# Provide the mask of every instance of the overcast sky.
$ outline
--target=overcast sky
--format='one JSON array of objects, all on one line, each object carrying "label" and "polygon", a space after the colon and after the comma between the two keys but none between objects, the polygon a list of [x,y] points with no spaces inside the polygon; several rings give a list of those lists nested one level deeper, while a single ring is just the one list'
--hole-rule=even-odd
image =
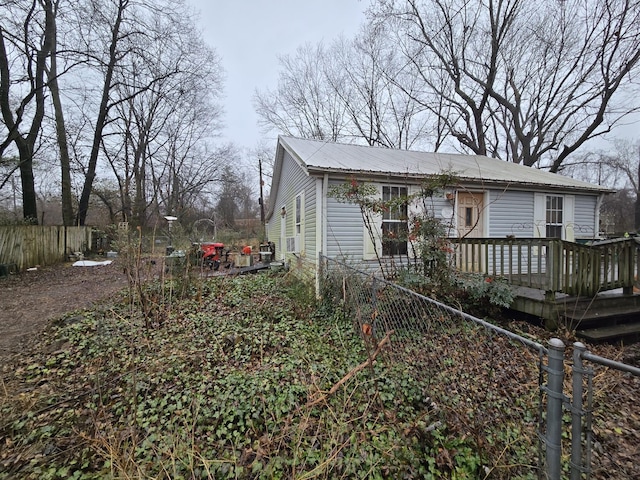
[{"label": "overcast sky", "polygon": [[[262,137],[253,106],[252,98],[256,89],[275,88],[278,74],[278,55],[293,54],[297,47],[307,42],[316,43],[323,40],[327,44],[342,34],[351,37],[357,32],[365,17],[363,12],[370,3],[365,0],[187,0],[200,14],[200,25],[205,39],[220,55],[226,74],[224,107],[226,112],[224,138],[241,147],[253,148]],[[266,140],[275,143],[275,137]]]}]

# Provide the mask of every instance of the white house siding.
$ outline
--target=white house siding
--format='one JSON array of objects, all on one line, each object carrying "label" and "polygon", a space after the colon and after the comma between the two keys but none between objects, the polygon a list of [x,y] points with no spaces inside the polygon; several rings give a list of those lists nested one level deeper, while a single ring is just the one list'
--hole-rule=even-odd
[{"label": "white house siding", "polygon": [[[488,193],[487,221],[488,225],[488,236],[494,238],[505,238],[512,236],[523,238],[534,236],[534,193],[526,191],[515,191],[493,190]],[[491,273],[503,274],[502,268],[506,268],[510,261],[517,262],[515,257],[519,254],[516,247],[511,251],[505,248],[494,260],[492,249],[488,252],[489,257],[488,262]],[[522,269],[526,271],[527,258],[525,254],[520,260]],[[532,260],[537,264],[537,259]]]},{"label": "white house siding", "polygon": [[[338,202],[335,198],[329,196],[327,203],[327,251],[324,253],[331,258],[344,258],[356,261],[361,261],[363,256],[364,248],[364,227],[359,205]],[[329,191],[333,187],[342,183],[342,180],[330,179],[329,184]]]},{"label": "white house siding", "polygon": [[593,195],[589,196],[585,195],[575,195],[574,228],[575,239],[593,239],[597,237],[598,231],[598,225],[595,224],[596,220],[596,208],[598,196]]},{"label": "white house siding", "polygon": [[534,237],[534,193],[526,191],[489,191],[489,204],[490,214],[487,220],[489,227],[489,237],[496,238],[505,238],[511,235],[518,237]]},{"label": "white house siding", "polygon": [[[329,221],[327,227],[327,250],[325,254],[332,258],[343,258],[358,263],[365,259],[371,262],[376,258],[368,253],[367,247],[368,241],[368,233],[364,227],[361,212],[357,205],[338,202],[335,198],[329,197],[327,204],[327,217]],[[429,212],[449,226],[451,223],[453,210],[451,204],[445,197],[441,196],[428,199],[424,202]],[[421,202],[414,202],[409,209],[410,214],[424,214]],[[345,181],[334,177],[329,181],[329,189]],[[400,183],[391,181],[377,183],[366,182],[378,186],[381,192],[381,185],[394,185]],[[419,186],[409,186],[409,193],[413,194],[419,192]],[[378,252],[381,253],[381,245],[378,243]],[[448,230],[455,232],[455,227]]]},{"label": "white house siding", "polygon": [[305,249],[304,253],[306,261],[317,265],[317,253],[320,247],[317,244],[317,234],[316,236],[317,225],[316,218],[320,211],[317,207],[317,202],[316,177],[307,177],[304,182],[305,200],[305,227],[304,231],[305,237]]},{"label": "white house siding", "polygon": [[421,200],[419,205],[410,207],[410,212],[416,211],[416,213],[421,214],[429,213],[442,222],[446,229],[446,235],[450,237],[456,237],[456,232],[454,210],[451,202],[443,196],[441,196],[425,199],[425,204],[429,212],[421,212],[422,207]]},{"label": "white house siding", "polygon": [[285,230],[285,238],[295,237],[295,206],[296,196],[302,193],[304,202],[304,213],[302,220],[303,240],[300,245],[300,251],[298,257],[302,257],[306,261],[316,262],[316,210],[315,206],[316,198],[315,178],[308,176],[302,168],[291,157],[288,153],[284,152],[279,188],[275,198],[270,199],[274,206],[274,212],[268,224],[268,239],[276,244],[276,258],[291,261],[297,257],[291,252],[287,252],[286,245],[286,239],[281,239],[281,226],[282,218],[280,214],[283,205],[287,211]]},{"label": "white house siding", "polygon": [[[536,224],[534,206],[536,193],[528,191],[490,191],[489,236],[493,238],[505,238],[513,234],[516,238],[524,238],[540,236],[536,234]],[[583,238],[593,238],[594,234],[595,210],[598,196],[592,195],[570,195],[572,202],[566,201],[566,207],[573,203],[573,212],[565,212],[568,223],[565,228],[571,228],[576,239]],[[505,263],[509,261],[509,252],[502,252]],[[524,256],[521,260],[524,269],[527,261]],[[533,258],[534,268],[537,269],[537,260]],[[490,252],[489,264],[494,264]],[[496,266],[500,263],[496,260]],[[538,229],[542,228],[538,224]],[[534,250],[535,255],[538,250]],[[515,248],[513,254],[516,254]],[[499,271],[495,273],[503,273]]]}]

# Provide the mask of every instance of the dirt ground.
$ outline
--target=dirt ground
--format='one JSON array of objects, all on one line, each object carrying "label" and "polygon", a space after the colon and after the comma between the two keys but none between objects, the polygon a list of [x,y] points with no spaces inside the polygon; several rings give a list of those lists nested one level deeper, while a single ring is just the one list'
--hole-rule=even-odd
[{"label": "dirt ground", "polygon": [[46,326],[49,321],[67,312],[90,306],[113,295],[127,285],[126,277],[116,261],[109,265],[86,267],[73,267],[71,263],[67,263],[12,275],[0,277],[0,364],[5,357],[19,352],[26,341],[33,340]]}]

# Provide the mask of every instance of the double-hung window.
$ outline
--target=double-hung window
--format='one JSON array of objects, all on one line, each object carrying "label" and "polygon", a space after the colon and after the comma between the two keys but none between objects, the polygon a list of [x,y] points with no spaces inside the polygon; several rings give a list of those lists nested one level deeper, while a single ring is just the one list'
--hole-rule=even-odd
[{"label": "double-hung window", "polygon": [[563,230],[563,196],[546,196],[546,238],[563,238],[562,232]]},{"label": "double-hung window", "polygon": [[407,240],[408,224],[407,187],[393,186],[383,186],[382,191],[382,198],[383,202],[386,207],[383,212],[382,233],[382,252],[383,256],[406,255],[408,251]]}]

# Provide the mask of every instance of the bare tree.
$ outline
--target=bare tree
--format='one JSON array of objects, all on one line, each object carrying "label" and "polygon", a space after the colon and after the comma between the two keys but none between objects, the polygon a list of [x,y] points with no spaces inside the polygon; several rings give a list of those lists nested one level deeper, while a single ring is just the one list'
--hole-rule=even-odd
[{"label": "bare tree", "polygon": [[[109,0],[103,3],[96,0],[90,0],[86,6],[79,13],[81,20],[89,22],[82,33],[82,39],[85,43],[87,59],[92,60],[103,75],[100,96],[100,101],[93,126],[92,144],[85,172],[85,179],[78,206],[77,221],[78,225],[85,225],[93,183],[95,179],[103,132],[108,119],[109,112],[113,105],[111,98],[111,91],[114,85],[112,81],[116,67],[126,58],[128,53],[122,45],[134,32],[121,31],[125,22],[127,11],[131,4],[130,0]],[[96,32],[104,33],[101,38]]]},{"label": "bare tree", "polygon": [[56,136],[59,155],[61,174],[61,193],[62,215],[63,225],[68,226],[73,225],[74,221],[74,213],[72,195],[71,160],[67,136],[65,117],[59,85],[58,78],[59,74],[58,69],[57,17],[60,6],[60,0],[56,0],[49,6],[53,9],[51,33],[53,38],[50,56],[50,63],[47,73],[48,85],[54,110]]},{"label": "bare tree", "polygon": [[440,124],[446,127],[446,134],[454,139],[466,150],[479,154],[494,156],[529,166],[538,165],[558,171],[567,157],[589,140],[608,132],[623,118],[639,108],[636,102],[628,102],[624,95],[640,59],[640,3],[629,0],[544,0],[534,3],[522,0],[377,0],[370,12],[374,22],[388,23],[397,34],[396,41],[407,61],[407,69],[424,84],[409,95],[440,118]]},{"label": "bare tree", "polygon": [[298,48],[294,56],[287,55],[279,58],[281,73],[276,91],[257,91],[254,97],[254,102],[260,125],[267,131],[274,129],[287,135],[335,141],[342,136],[344,125],[344,107],[338,96],[328,83],[324,74],[324,65],[326,61],[326,53],[323,44],[315,45],[307,44]]},{"label": "bare tree", "polygon": [[221,185],[215,210],[218,219],[217,224],[224,227],[233,229],[236,225],[236,220],[240,218],[244,219],[253,218],[257,216],[258,205],[255,200],[255,190],[249,182],[251,177],[243,175],[243,171],[248,171],[248,169],[239,169],[236,162],[235,168],[229,164],[222,168]]},{"label": "bare tree", "polygon": [[625,187],[629,188],[632,193],[635,197],[634,220],[634,228],[640,231],[640,141],[619,140],[615,142],[616,154],[606,157],[602,159],[613,169],[621,174],[626,180]]},{"label": "bare tree", "polygon": [[314,46],[308,44],[298,49],[294,56],[286,56],[280,59],[281,68],[279,84],[275,91],[258,91],[255,96],[256,110],[260,118],[260,123],[266,130],[273,129],[284,134],[311,138],[357,142],[384,147],[406,149],[430,142],[438,146],[442,143],[439,131],[426,107],[415,100],[412,95],[417,95],[414,89],[423,87],[401,63],[396,45],[391,42],[387,25],[364,25],[359,34],[352,41],[341,37],[326,48],[321,44]]},{"label": "bare tree", "polygon": [[[62,192],[63,224],[85,224],[96,176],[105,172],[100,163],[106,159],[114,175],[121,204],[114,203],[111,186],[109,195],[102,195],[113,217],[117,212],[125,219],[142,225],[148,217],[148,207],[173,209],[173,204],[194,202],[188,198],[201,194],[214,179],[215,163],[225,154],[211,146],[211,139],[219,131],[222,112],[217,102],[222,88],[222,68],[214,51],[204,44],[191,12],[183,1],[156,0],[9,0],[0,12],[0,106],[6,137],[0,139],[0,155],[4,180],[0,180],[0,188],[11,180],[15,171],[20,171],[25,218],[37,219],[36,191],[33,170],[34,150],[45,142],[58,148],[43,148],[38,158],[41,165],[52,159],[50,152],[57,152],[61,170],[60,184],[47,182],[49,196]],[[76,215],[74,219],[72,188],[75,172],[84,179]],[[51,99],[53,118],[47,116],[47,96]],[[13,167],[8,159],[16,158],[20,157]],[[52,172],[49,164],[42,174]],[[166,184],[170,194],[163,195]]]},{"label": "bare tree", "polygon": [[334,43],[328,54],[324,68],[327,81],[342,103],[346,116],[345,129],[351,137],[364,139],[367,144],[402,149],[408,149],[424,141],[430,131],[426,109],[407,94],[417,85],[415,79],[408,76],[399,63],[399,59],[395,45],[389,42],[389,36],[384,25],[365,25],[353,41],[339,40]]},{"label": "bare tree", "polygon": [[[88,65],[92,70],[87,76],[96,82],[89,86],[96,89],[96,97],[100,99],[95,111],[89,115],[92,120],[90,153],[84,167],[85,179],[78,207],[78,224],[84,224],[99,160],[110,135],[124,135],[127,141],[124,160],[129,162],[129,155],[133,156],[133,172],[135,183],[133,205],[129,208],[136,219],[143,220],[146,200],[147,160],[149,143],[158,133],[158,123],[167,122],[166,109],[176,91],[187,89],[192,85],[178,85],[176,78],[184,79],[185,74],[194,75],[193,55],[199,53],[206,62],[213,59],[202,44],[195,45],[192,38],[197,38],[191,17],[181,2],[136,0],[87,0],[84,10],[79,11],[78,26]],[[219,84],[209,85],[213,92],[219,92]],[[206,72],[219,66],[215,63],[207,67]],[[118,123],[123,119],[124,125]]]},{"label": "bare tree", "polygon": [[34,156],[45,112],[46,65],[55,41],[54,9],[51,0],[15,1],[3,4],[3,12],[0,16],[0,94],[0,109],[6,133],[5,137],[0,142],[0,157],[13,144],[18,151],[19,161],[17,167],[20,173],[23,209],[23,217],[29,221],[37,223],[38,215],[33,166]]},{"label": "bare tree", "polygon": [[585,181],[609,187],[616,192],[606,196],[601,206],[601,220],[607,232],[640,231],[640,141],[619,138],[611,140],[610,147],[578,153],[563,163],[563,174]]}]

